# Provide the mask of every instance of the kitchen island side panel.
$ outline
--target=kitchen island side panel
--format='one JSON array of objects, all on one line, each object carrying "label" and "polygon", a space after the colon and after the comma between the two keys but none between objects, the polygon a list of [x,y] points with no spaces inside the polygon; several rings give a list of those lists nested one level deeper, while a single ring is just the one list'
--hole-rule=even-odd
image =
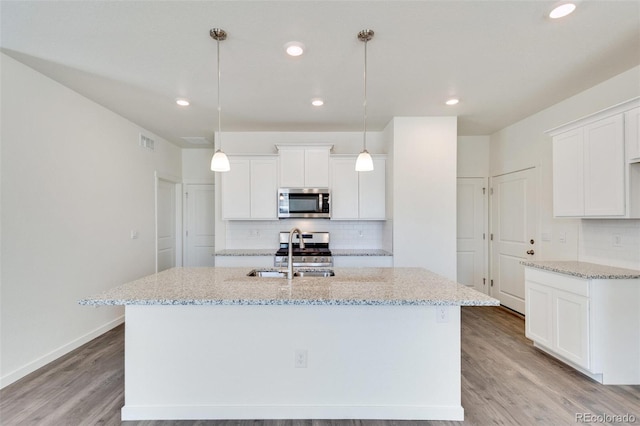
[{"label": "kitchen island side panel", "polygon": [[[237,306],[146,306],[126,305],[125,404],[122,410],[122,420],[165,419],[347,419],[435,419],[462,420],[460,357],[460,306]],[[296,353],[306,353],[306,368],[295,367]],[[445,318],[437,320],[438,309],[446,312]]]}]

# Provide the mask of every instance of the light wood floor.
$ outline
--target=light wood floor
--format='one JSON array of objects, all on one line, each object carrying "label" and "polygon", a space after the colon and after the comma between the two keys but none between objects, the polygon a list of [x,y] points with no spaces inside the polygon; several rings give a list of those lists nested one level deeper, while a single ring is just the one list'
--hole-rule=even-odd
[{"label": "light wood floor", "polygon": [[309,420],[229,421],[160,421],[120,422],[120,409],[124,402],[123,376],[124,356],[124,328],[120,326],[0,391],[0,424],[4,426],[13,425],[38,425],[73,426],[80,425],[199,426],[203,425],[226,426],[415,426],[438,425],[576,425],[576,413],[619,415],[629,413],[636,417],[635,424],[640,424],[640,386],[603,386],[537,350],[524,336],[524,320],[501,308],[479,307],[464,307],[462,313],[462,402],[465,409],[465,422],[434,422],[352,420],[314,421]]}]

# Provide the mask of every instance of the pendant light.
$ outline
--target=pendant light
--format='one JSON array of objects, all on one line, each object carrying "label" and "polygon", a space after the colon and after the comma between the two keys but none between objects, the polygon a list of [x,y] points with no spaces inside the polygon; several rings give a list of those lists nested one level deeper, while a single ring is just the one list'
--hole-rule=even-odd
[{"label": "pendant light", "polygon": [[364,101],[363,106],[364,110],[363,129],[363,150],[357,158],[355,168],[356,171],[372,171],[374,168],[372,158],[366,148],[366,131],[367,109],[367,42],[372,39],[374,34],[374,30],[366,29],[359,32],[357,36],[359,40],[364,42]]},{"label": "pendant light", "polygon": [[[217,172],[226,172],[230,170],[230,164],[226,155],[222,150],[221,114],[220,97],[220,41],[226,40],[227,34],[224,30],[217,28],[212,28],[210,31],[210,36],[217,41],[217,99],[218,121],[218,131],[217,135],[220,140],[219,147],[217,151],[214,154],[211,161],[211,170]],[[214,143],[216,138],[214,136]]]}]

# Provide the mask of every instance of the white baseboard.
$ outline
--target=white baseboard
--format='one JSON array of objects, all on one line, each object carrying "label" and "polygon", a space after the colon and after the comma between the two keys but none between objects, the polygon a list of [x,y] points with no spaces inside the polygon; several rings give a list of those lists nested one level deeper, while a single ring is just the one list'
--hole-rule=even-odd
[{"label": "white baseboard", "polygon": [[66,344],[54,350],[0,378],[0,390],[42,367],[49,363],[66,354],[119,325],[124,322],[124,314],[117,318]]},{"label": "white baseboard", "polygon": [[180,419],[187,420],[206,419],[210,420],[223,419],[375,419],[398,420],[443,420],[464,421],[464,409],[460,406],[389,406],[325,405],[240,405],[226,406],[222,405],[172,406],[135,406],[125,405],[121,411],[121,420],[173,420]]}]

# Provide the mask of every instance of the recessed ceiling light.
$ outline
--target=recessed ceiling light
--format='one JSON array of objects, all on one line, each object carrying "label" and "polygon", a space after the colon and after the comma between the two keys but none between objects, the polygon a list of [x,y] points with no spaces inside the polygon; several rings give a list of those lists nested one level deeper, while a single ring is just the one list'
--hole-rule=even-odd
[{"label": "recessed ceiling light", "polygon": [[304,52],[304,45],[299,42],[293,41],[285,44],[284,46],[287,54],[294,57],[302,55]]},{"label": "recessed ceiling light", "polygon": [[323,99],[319,98],[315,98],[311,100],[311,104],[314,106],[322,106],[324,103]]},{"label": "recessed ceiling light", "polygon": [[455,105],[459,103],[459,99],[455,98],[448,99],[445,103],[450,106]]},{"label": "recessed ceiling light", "polygon": [[189,106],[190,104],[188,100],[182,98],[178,98],[177,100],[176,98],[176,104],[180,106]]},{"label": "recessed ceiling light", "polygon": [[549,14],[549,18],[554,19],[565,17],[571,13],[576,9],[576,5],[573,3],[567,2],[569,3],[564,3],[560,4],[553,8],[553,9]]}]

